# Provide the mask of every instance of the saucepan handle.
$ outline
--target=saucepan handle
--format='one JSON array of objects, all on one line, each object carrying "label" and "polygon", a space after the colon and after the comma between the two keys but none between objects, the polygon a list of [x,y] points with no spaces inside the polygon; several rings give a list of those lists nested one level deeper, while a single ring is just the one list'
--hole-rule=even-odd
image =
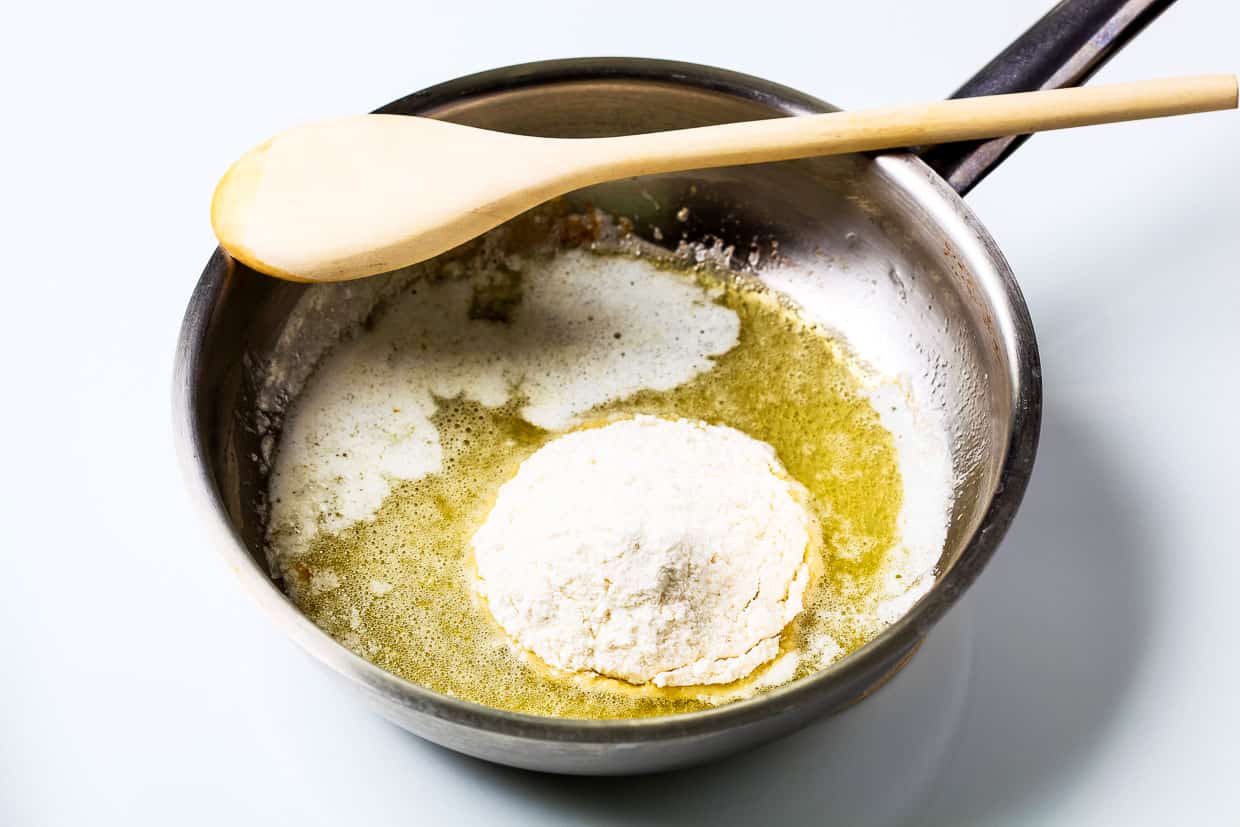
[{"label": "saucepan handle", "polygon": [[[1114,54],[1176,0],[1062,0],[953,94],[953,98],[1031,91],[1081,85]],[[982,141],[963,142],[932,147],[922,152],[922,158],[963,196],[1030,136],[1021,135]]]}]

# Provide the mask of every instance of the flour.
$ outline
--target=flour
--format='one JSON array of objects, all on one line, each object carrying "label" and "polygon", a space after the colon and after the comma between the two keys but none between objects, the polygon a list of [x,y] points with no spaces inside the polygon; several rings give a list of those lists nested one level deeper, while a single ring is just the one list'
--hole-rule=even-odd
[{"label": "flour", "polygon": [[472,540],[481,589],[495,618],[517,644],[558,669],[592,672],[632,683],[674,686],[727,683],[741,679],[778,654],[780,634],[801,609],[817,530],[805,503],[808,492],[788,477],[771,447],[731,428],[642,416],[572,433],[550,442],[522,464],[515,478],[502,486],[495,506]]}]

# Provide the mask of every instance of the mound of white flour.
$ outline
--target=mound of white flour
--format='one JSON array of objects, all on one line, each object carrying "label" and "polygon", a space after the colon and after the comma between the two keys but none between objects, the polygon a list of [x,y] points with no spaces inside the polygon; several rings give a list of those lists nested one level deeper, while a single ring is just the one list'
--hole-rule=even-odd
[{"label": "mound of white flour", "polygon": [[778,655],[780,632],[801,611],[816,527],[805,505],[806,489],[788,477],[771,447],[734,429],[688,421],[642,416],[575,432],[552,441],[525,461],[514,478],[501,488],[495,506],[472,540],[480,587],[495,618],[518,645],[555,667],[572,671],[588,671],[634,683],[672,686],[728,683],[739,679]]}]

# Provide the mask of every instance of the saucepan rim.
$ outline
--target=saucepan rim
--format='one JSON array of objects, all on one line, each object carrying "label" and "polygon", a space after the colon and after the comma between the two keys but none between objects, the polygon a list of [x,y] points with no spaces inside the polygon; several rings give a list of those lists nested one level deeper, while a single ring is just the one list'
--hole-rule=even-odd
[{"label": "saucepan rim", "polygon": [[[596,720],[545,717],[510,712],[446,696],[395,675],[350,652],[301,613],[249,551],[229,519],[212,474],[195,420],[203,349],[216,302],[236,264],[220,248],[216,250],[191,296],[179,336],[174,368],[173,403],[178,456],[196,506],[219,549],[245,589],[279,627],[312,656],[370,692],[415,712],[462,726],[521,739],[566,742],[613,743],[655,742],[704,735],[752,724],[821,697],[831,687],[875,674],[913,649],[973,581],[996,550],[1019,505],[1033,468],[1041,417],[1041,379],[1037,345],[1027,307],[1011,271],[996,244],[958,194],[913,154],[889,152],[874,157],[885,176],[928,209],[978,280],[994,314],[996,344],[1005,351],[1012,392],[1012,417],[997,484],[983,517],[957,561],[907,613],[863,647],[825,669],[764,694],[701,711],[638,719]],[[466,76],[424,89],[376,111],[428,111],[475,96],[552,83],[606,80],[667,83],[730,94],[759,102],[790,115],[832,111],[835,107],[792,89],[756,77],[703,65],[650,58],[566,58],[511,66]]]}]

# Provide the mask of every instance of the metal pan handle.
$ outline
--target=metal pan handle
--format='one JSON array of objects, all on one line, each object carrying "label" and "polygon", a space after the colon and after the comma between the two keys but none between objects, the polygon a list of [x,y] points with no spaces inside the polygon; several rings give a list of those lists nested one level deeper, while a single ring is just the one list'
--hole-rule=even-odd
[{"label": "metal pan handle", "polygon": [[[1176,0],[1062,0],[955,92],[951,97],[959,98],[1076,86],[1080,85]],[[963,142],[932,147],[921,153],[922,158],[933,168],[961,195],[966,194],[1030,136],[1021,135],[982,141]]]}]

